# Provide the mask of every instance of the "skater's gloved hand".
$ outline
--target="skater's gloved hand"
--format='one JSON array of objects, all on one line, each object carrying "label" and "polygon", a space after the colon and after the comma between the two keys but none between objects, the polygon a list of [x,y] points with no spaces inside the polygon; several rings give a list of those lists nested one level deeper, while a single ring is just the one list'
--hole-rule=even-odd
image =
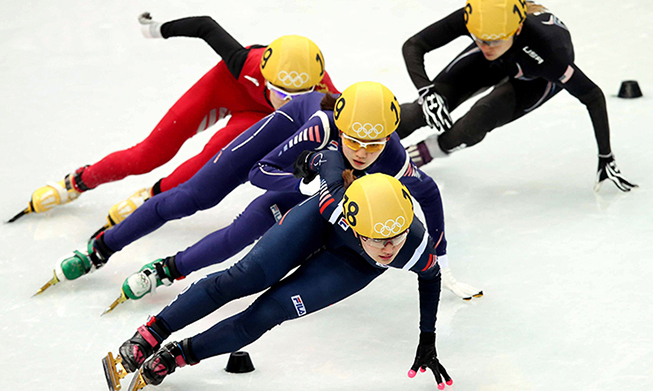
[{"label": "skater's gloved hand", "polygon": [[151,16],[150,12],[144,12],[138,16],[138,20],[141,25],[141,31],[143,35],[147,38],[162,38],[161,31],[161,23],[154,21]]},{"label": "skater's gloved hand", "polygon": [[433,85],[429,85],[418,90],[419,96],[418,103],[421,104],[425,119],[428,125],[436,131],[436,134],[440,134],[452,128],[453,122],[446,104],[443,97],[436,92]]},{"label": "skater's gloved hand", "polygon": [[616,164],[614,157],[611,153],[608,157],[603,157],[599,155],[599,160],[596,181],[594,188],[594,191],[598,191],[605,180],[608,179],[614,183],[619,190],[626,192],[638,187],[638,185],[632,183],[624,178]]},{"label": "skater's gloved hand", "polygon": [[315,172],[312,168],[311,162],[314,156],[319,153],[312,151],[306,150],[301,152],[293,165],[294,169],[293,175],[298,179],[303,178],[302,183],[307,184],[312,181],[318,174],[316,170]]},{"label": "skater's gloved hand", "polygon": [[304,195],[311,196],[315,194],[320,190],[321,180],[319,174],[313,180],[306,184],[303,180],[299,182],[298,189],[299,192]]},{"label": "skater's gloved hand", "polygon": [[408,377],[412,378],[416,376],[418,368],[423,373],[428,367],[432,371],[439,390],[443,390],[445,387],[445,381],[447,385],[452,385],[453,381],[437,358],[437,354],[435,344],[435,333],[431,332],[421,332],[415,359],[411,368],[408,372]]},{"label": "skater's gloved hand", "polygon": [[470,300],[475,297],[483,297],[483,291],[477,288],[471,286],[467,284],[458,282],[453,276],[450,267],[442,267],[441,270],[442,282],[443,286],[451,291],[455,294],[460,297],[464,300]]}]

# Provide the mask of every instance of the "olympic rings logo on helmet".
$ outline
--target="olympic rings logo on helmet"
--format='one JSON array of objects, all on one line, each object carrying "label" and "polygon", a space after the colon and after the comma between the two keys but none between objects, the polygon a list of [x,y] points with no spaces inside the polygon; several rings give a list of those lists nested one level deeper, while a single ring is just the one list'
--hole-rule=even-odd
[{"label": "olympic rings logo on helmet", "polygon": [[279,81],[288,87],[292,86],[298,88],[306,84],[309,80],[309,75],[304,72],[300,74],[296,71],[286,72],[288,71],[280,71],[277,76]]},{"label": "olympic rings logo on helmet", "polygon": [[368,138],[374,139],[378,138],[384,131],[384,125],[380,124],[373,125],[369,123],[362,124],[358,122],[354,122],[351,127],[352,131],[355,132],[358,137],[364,139],[370,139]]},{"label": "olympic rings logo on helmet", "polygon": [[404,216],[398,216],[395,220],[389,219],[384,223],[378,223],[374,225],[374,231],[385,237],[392,235],[390,234],[396,235],[403,231],[403,227],[406,222]]}]

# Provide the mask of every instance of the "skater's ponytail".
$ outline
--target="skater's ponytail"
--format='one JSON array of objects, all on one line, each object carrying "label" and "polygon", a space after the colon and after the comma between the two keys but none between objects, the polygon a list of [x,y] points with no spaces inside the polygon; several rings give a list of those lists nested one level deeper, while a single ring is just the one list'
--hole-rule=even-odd
[{"label": "skater's ponytail", "polygon": [[337,99],[337,97],[327,92],[320,102],[321,110],[326,110],[333,111],[335,107],[335,103]]},{"label": "skater's ponytail", "polygon": [[537,13],[541,13],[546,12],[549,10],[544,6],[536,3],[532,1],[526,1],[526,12],[529,16],[530,15]]}]

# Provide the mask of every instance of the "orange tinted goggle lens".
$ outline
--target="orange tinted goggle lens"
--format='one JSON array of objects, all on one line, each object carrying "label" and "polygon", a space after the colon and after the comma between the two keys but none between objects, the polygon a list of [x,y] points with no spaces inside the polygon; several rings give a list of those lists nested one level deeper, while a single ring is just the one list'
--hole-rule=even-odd
[{"label": "orange tinted goggle lens", "polygon": [[379,248],[384,248],[389,242],[393,246],[397,246],[406,240],[410,229],[406,229],[405,231],[391,238],[383,239],[374,239],[370,238],[360,235],[361,239],[372,247]]},{"label": "orange tinted goggle lens", "polygon": [[[348,147],[355,151],[357,151],[362,148],[363,148],[363,144],[356,140],[348,137],[343,137],[343,143]],[[383,149],[386,143],[384,142],[379,142],[377,143],[366,143],[364,147],[368,153],[372,153],[380,151]]]}]

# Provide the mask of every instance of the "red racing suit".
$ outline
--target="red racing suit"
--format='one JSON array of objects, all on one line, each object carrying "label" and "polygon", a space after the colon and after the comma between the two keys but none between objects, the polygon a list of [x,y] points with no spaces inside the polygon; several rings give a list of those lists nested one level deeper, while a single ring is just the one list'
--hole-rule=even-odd
[{"label": "red racing suit", "polygon": [[[221,61],[189,89],[169,110],[146,139],[130,148],[112,153],[93,165],[88,166],[83,170],[81,180],[87,188],[92,189],[103,183],[121,180],[127,176],[147,173],[172,159],[185,141],[215,124],[218,120],[230,115],[231,117],[223,128],[217,130],[201,152],[180,165],[170,175],[159,180],[153,187],[153,194],[168,190],[189,179],[213,156],[238,135],[274,110],[268,98],[265,80],[260,71],[260,63],[265,47],[258,45],[243,47],[210,17],[194,17],[165,22],[160,28],[164,38],[181,36],[202,38],[222,57]],[[316,87],[317,91],[338,93],[327,72]]]}]

